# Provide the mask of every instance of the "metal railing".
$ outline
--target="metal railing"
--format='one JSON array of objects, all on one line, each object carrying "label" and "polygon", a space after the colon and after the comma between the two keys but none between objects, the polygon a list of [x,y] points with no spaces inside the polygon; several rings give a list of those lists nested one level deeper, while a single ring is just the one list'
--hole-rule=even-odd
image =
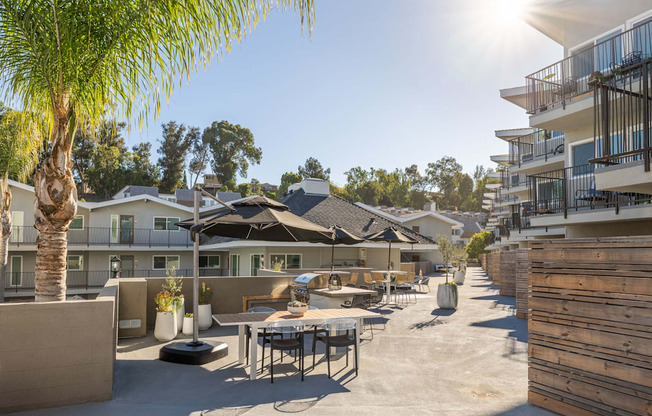
[{"label": "metal railing", "polygon": [[527,76],[526,81],[528,113],[533,114],[561,104],[564,108],[568,100],[592,91],[591,78],[596,75],[607,76],[617,73],[652,56],[652,21],[595,44],[585,47],[566,58]]},{"label": "metal railing", "polygon": [[587,164],[532,175],[528,175],[529,181],[528,188],[530,202],[522,204],[528,216],[563,213],[566,218],[569,211],[577,211],[589,209],[600,209],[613,208],[617,214],[621,207],[652,203],[652,195],[599,190],[596,187],[594,171],[595,165]]},{"label": "metal railing", "polygon": [[[114,274],[108,270],[92,270],[88,271],[80,270],[67,270],[66,285],[68,288],[81,289],[87,289],[100,288],[104,286],[109,278]],[[13,291],[18,292],[21,290],[34,289],[35,283],[35,272],[7,272],[6,291]],[[160,270],[144,270],[122,271],[121,278],[147,278],[166,277],[167,270],[162,269]],[[220,268],[200,268],[199,273],[199,277],[228,276],[230,270]],[[176,269],[176,275],[182,277],[193,276],[193,269]]]},{"label": "metal railing", "polygon": [[564,134],[545,130],[538,130],[530,134],[518,137],[509,141],[509,165],[520,167],[522,163],[540,159],[547,161],[549,157],[564,153]]},{"label": "metal railing", "polygon": [[[130,246],[153,247],[193,247],[189,232],[185,229],[173,230],[161,230],[130,228],[86,227],[82,229],[72,229],[67,232],[69,245],[100,246]],[[20,246],[22,244],[26,245],[35,244],[38,234],[37,230],[32,226],[14,226],[9,241],[10,245]]]},{"label": "metal railing", "polygon": [[645,171],[650,172],[652,129],[652,95],[650,91],[652,80],[652,60],[647,60],[631,66],[611,77],[596,80],[594,84],[594,145],[596,157],[589,162],[605,165],[615,165],[639,161],[643,162]]}]

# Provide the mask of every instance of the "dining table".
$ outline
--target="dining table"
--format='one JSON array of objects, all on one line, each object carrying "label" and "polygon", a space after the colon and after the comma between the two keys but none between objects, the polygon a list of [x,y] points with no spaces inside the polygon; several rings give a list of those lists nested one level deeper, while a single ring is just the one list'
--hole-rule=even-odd
[{"label": "dining table", "polygon": [[384,304],[389,304],[391,297],[391,286],[393,278],[398,275],[404,275],[409,273],[407,271],[397,270],[372,270],[372,273],[381,273],[385,276],[385,280],[383,282],[385,285],[385,300]]},{"label": "dining table", "polygon": [[[359,308],[349,308],[347,309],[308,309],[303,316],[295,316],[286,311],[279,311],[271,313],[244,313],[216,314],[212,315],[213,320],[220,326],[238,326],[238,360],[240,364],[245,364],[246,356],[245,352],[246,344],[246,326],[251,327],[251,334],[258,334],[259,330],[272,324],[285,321],[289,324],[300,322],[307,326],[322,324],[332,319],[345,318],[355,319],[357,323],[356,338],[357,352],[356,359],[359,364],[360,340],[360,333],[363,319],[382,317],[379,313],[374,312]],[[256,380],[258,372],[258,343],[255,339],[250,342],[249,363],[249,380]]]}]

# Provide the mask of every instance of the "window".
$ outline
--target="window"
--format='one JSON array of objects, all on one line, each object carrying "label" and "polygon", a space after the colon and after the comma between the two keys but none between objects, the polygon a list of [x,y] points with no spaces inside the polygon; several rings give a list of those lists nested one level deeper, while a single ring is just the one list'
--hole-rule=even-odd
[{"label": "window", "polygon": [[589,166],[588,171],[585,167],[583,170],[580,166],[589,164],[589,160],[594,157],[594,145],[593,141],[591,141],[586,143],[574,146],[573,146],[572,150],[573,166],[575,167],[573,170],[573,174],[576,175],[593,172],[593,165]]},{"label": "window", "polygon": [[172,230],[176,231],[180,229],[177,224],[181,219],[178,217],[154,217],[154,230]]},{"label": "window", "polygon": [[67,270],[83,270],[83,255],[68,255],[67,258]]},{"label": "window", "polygon": [[271,263],[272,267],[280,262],[282,264],[281,269],[300,269],[302,264],[302,254],[271,254]]},{"label": "window", "polygon": [[22,211],[13,211],[12,214],[13,224],[11,236],[10,238],[11,242],[16,242],[18,243],[23,242],[23,238],[24,212]]},{"label": "window", "polygon": [[126,198],[130,197],[130,193],[129,192],[125,192],[124,194],[123,192],[123,197]]},{"label": "window", "polygon": [[112,243],[116,243],[118,242],[119,232],[119,216],[116,214],[112,214],[111,217],[111,225],[110,242]]},{"label": "window", "polygon": [[179,256],[171,255],[173,256],[153,256],[153,269],[178,269],[180,264],[179,260]]},{"label": "window", "polygon": [[258,271],[260,268],[264,268],[264,256],[261,254],[253,254],[251,255],[250,270],[250,275],[252,276],[256,276],[258,275]]},{"label": "window", "polygon": [[638,22],[633,24],[633,37],[634,41],[633,50],[642,52],[642,57],[647,57],[652,55],[652,17],[650,17]]},{"label": "window", "polygon": [[199,258],[199,267],[202,268],[219,268],[220,266],[220,256],[218,255],[203,255],[205,256],[200,255]]},{"label": "window", "polygon": [[10,273],[10,278],[11,286],[22,286],[22,276],[23,256],[11,256],[10,265],[11,266]]},{"label": "window", "polygon": [[239,276],[239,265],[240,255],[238,254],[231,254],[230,257],[230,275],[233,276]]},{"label": "window", "polygon": [[70,231],[71,230],[80,230],[84,228],[84,219],[83,215],[76,215],[71,222],[69,226]]},{"label": "window", "polygon": [[412,226],[412,230],[417,233],[420,233],[420,226]]},{"label": "window", "polygon": [[622,32],[620,29],[616,31],[595,40],[596,46],[598,62],[596,62],[596,71],[603,71],[611,66],[612,63],[620,63],[623,57],[622,48],[622,40],[619,36]]}]

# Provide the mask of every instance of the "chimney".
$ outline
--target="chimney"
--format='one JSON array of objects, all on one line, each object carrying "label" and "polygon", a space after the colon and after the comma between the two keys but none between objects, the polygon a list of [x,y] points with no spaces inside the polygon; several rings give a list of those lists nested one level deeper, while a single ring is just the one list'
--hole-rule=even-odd
[{"label": "chimney", "polygon": [[328,181],[320,179],[311,178],[307,178],[302,181],[299,185],[304,191],[306,195],[328,196],[330,193],[330,186]]},{"label": "chimney", "polygon": [[436,202],[427,202],[429,203],[425,203],[424,206],[423,210],[426,211],[431,211],[435,212],[436,210]]}]

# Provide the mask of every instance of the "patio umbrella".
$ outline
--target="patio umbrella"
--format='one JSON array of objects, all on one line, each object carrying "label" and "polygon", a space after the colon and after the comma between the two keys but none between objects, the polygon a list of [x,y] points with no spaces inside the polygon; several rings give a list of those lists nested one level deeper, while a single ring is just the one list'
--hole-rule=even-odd
[{"label": "patio umbrella", "polygon": [[335,271],[334,270],[334,253],[335,245],[338,244],[350,245],[357,244],[365,240],[360,238],[341,227],[337,225],[332,225],[329,229],[333,231],[335,236],[331,244],[332,248],[331,263],[331,272]]},{"label": "patio umbrella", "polygon": [[177,224],[181,227],[189,229],[195,234],[200,233],[209,236],[217,236],[266,241],[327,243],[331,243],[334,235],[333,231],[306,220],[292,213],[286,205],[262,196],[257,196],[249,199],[231,204],[227,207],[200,218],[196,225],[194,220],[186,220]]},{"label": "patio umbrella", "polygon": [[402,243],[417,244],[418,242],[417,240],[404,234],[400,231],[394,227],[388,227],[383,230],[369,235],[365,237],[366,240],[375,241],[384,241],[389,243],[388,262],[388,270],[392,269],[391,268],[391,243]]}]

